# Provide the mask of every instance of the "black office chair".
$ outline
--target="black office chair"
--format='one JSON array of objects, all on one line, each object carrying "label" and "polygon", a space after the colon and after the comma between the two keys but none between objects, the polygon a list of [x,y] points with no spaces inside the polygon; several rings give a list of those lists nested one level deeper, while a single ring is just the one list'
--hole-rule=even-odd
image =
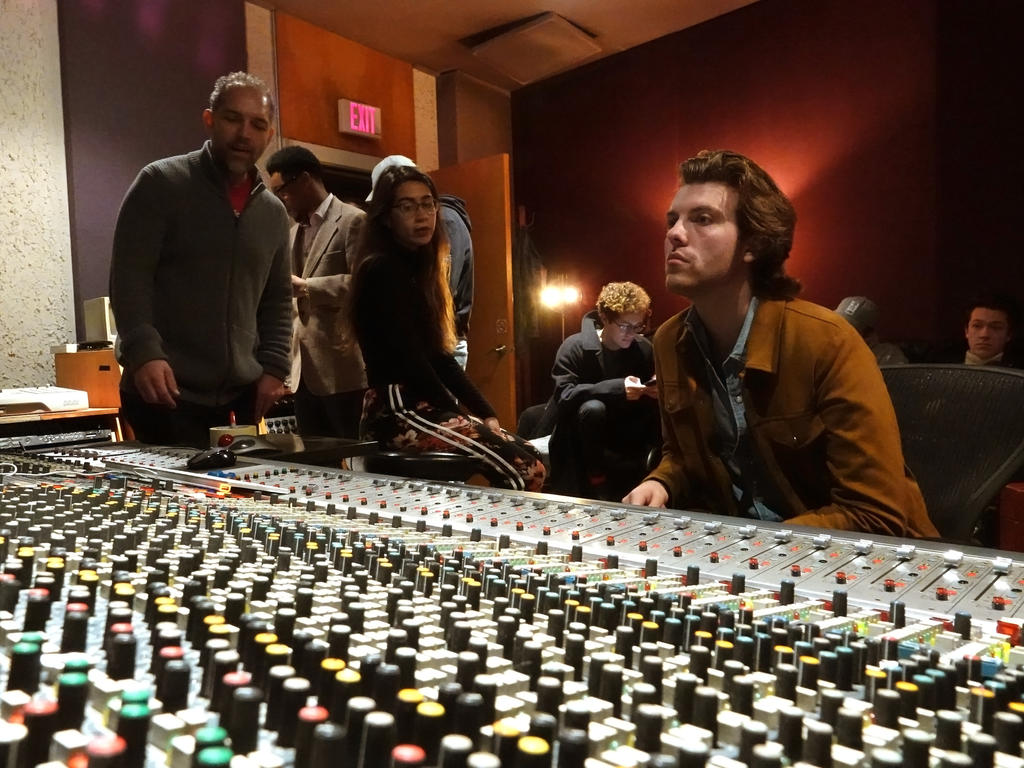
[{"label": "black office chair", "polygon": [[432,451],[419,453],[377,450],[361,456],[361,470],[371,473],[430,480],[465,482],[474,476],[483,474],[484,464],[482,460],[462,454]]},{"label": "black office chair", "polygon": [[484,464],[481,460],[461,454],[435,451],[414,453],[382,450],[376,441],[314,436],[270,436],[277,445],[277,451],[245,450],[244,454],[263,455],[281,461],[293,461],[311,465],[338,468],[344,466],[369,473],[421,479],[465,482],[475,476],[483,473]]},{"label": "black office chair", "polygon": [[521,413],[517,422],[516,433],[524,439],[529,440],[538,438],[550,434],[553,427],[553,410],[549,412],[547,403],[531,405]]},{"label": "black office chair", "polygon": [[944,539],[972,543],[982,521],[983,512],[1001,490],[1024,466],[1024,371],[990,366],[912,364],[881,367],[881,371],[893,403],[900,429],[904,459],[919,483],[930,517]]}]

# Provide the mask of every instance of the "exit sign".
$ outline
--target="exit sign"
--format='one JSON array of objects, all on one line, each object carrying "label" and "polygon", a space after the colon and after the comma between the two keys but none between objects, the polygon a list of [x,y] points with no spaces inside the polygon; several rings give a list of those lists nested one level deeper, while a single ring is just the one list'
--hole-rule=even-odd
[{"label": "exit sign", "polygon": [[376,138],[381,137],[381,110],[377,107],[341,98],[338,103],[339,130],[344,133]]}]

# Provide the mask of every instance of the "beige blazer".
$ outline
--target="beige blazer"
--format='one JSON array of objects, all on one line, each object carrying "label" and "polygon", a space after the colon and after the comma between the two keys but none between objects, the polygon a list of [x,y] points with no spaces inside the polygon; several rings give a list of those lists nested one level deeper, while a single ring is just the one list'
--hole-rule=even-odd
[{"label": "beige blazer", "polygon": [[[301,276],[308,282],[308,297],[294,299],[290,387],[295,391],[302,380],[313,395],[326,395],[351,391],[367,387],[364,366],[355,336],[347,320],[352,275],[355,271],[358,243],[365,215],[359,208],[333,198],[328,207],[327,214],[307,254]],[[293,247],[298,227],[297,223],[291,228],[290,243]]]}]

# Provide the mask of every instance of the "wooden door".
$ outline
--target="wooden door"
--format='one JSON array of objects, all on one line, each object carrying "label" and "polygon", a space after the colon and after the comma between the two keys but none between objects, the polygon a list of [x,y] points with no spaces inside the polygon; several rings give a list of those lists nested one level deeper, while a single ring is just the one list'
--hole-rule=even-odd
[{"label": "wooden door", "polygon": [[469,337],[468,375],[494,407],[502,427],[514,432],[516,424],[515,369],[512,288],[510,168],[508,154],[500,154],[436,170],[430,173],[440,193],[457,195],[465,200],[472,225],[475,285]]}]

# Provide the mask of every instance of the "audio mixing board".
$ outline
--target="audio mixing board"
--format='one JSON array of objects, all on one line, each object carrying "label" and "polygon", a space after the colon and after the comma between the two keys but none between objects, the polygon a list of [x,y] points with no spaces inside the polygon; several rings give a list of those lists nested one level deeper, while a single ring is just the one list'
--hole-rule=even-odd
[{"label": "audio mixing board", "polygon": [[0,453],[0,648],[0,766],[333,766],[375,768],[378,763],[474,768],[768,766],[795,764],[1020,766],[1024,732],[1020,636],[1024,563],[1013,553],[734,519],[691,511],[652,510],[570,498],[352,472],[242,457],[232,468],[198,473],[185,468],[189,450],[117,442]]}]

